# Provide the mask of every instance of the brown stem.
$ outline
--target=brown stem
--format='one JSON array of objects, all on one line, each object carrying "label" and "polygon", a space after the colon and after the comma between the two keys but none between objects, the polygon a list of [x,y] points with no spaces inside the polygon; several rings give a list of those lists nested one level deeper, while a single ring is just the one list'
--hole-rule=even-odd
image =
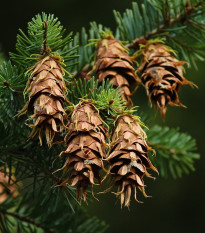
[{"label": "brown stem", "polygon": [[194,51],[194,50],[183,43],[175,38],[169,35],[166,35],[166,37],[174,41],[180,45],[188,50],[192,51],[193,53]]},{"label": "brown stem", "polygon": [[166,0],[166,1],[165,5],[166,3],[165,7],[164,12],[165,10],[164,14],[164,18],[165,24],[167,26],[169,26],[170,21],[169,10],[169,5],[168,0]]},{"label": "brown stem", "polygon": [[2,213],[2,214],[11,216],[24,222],[29,223],[37,227],[42,229],[47,233],[56,233],[56,231],[52,229],[48,228],[46,228],[42,225],[38,223],[34,220],[21,215],[16,213],[11,212],[1,209],[0,208],[0,213]]},{"label": "brown stem", "polygon": [[157,144],[152,144],[152,143],[148,141],[148,145],[149,145],[155,149],[161,149],[169,152],[174,156],[178,155],[176,154],[180,152],[181,151],[177,151],[173,148],[170,148],[163,145]]},{"label": "brown stem", "polygon": [[[171,35],[166,35],[166,37],[174,41],[180,45],[185,48],[189,51],[193,53],[196,51],[192,48],[183,43],[175,38],[170,36]],[[192,85],[197,88],[198,88],[198,86],[194,84]],[[189,64],[188,62],[187,64]],[[189,68],[189,65],[188,66]]]},{"label": "brown stem", "polygon": [[189,16],[194,12],[194,9],[198,7],[204,3],[205,3],[205,0],[203,0],[192,6],[187,5],[186,10],[177,15],[175,18],[169,19],[169,22],[165,22],[165,24],[160,25],[159,28],[155,29],[145,36],[143,36],[134,40],[132,43],[127,45],[128,48],[132,48],[134,49],[138,48],[138,46],[141,41],[145,41],[149,39],[151,37],[159,33],[161,33],[167,28],[174,24],[176,22],[183,19],[184,17]]},{"label": "brown stem", "polygon": [[47,42],[47,28],[48,26],[47,21],[44,21],[43,25],[44,33],[43,37],[44,35],[43,39],[44,37],[43,44],[41,50],[41,54],[43,55],[48,51]]},{"label": "brown stem", "polygon": [[201,29],[205,29],[205,26],[194,21],[190,19],[187,19],[187,22],[194,25],[199,28]]}]

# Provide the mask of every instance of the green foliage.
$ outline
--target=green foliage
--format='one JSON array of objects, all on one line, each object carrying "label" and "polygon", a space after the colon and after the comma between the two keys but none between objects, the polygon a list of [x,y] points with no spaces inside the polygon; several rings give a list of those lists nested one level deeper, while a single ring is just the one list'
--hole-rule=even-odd
[{"label": "green foliage", "polygon": [[[46,147],[39,147],[36,140],[30,142],[26,141],[27,135],[22,135],[15,127],[11,131],[6,130],[8,134],[5,138],[4,128],[0,128],[1,132],[0,139],[0,162],[1,172],[8,173],[7,175],[10,177],[14,176],[18,183],[19,187],[19,195],[14,199],[9,196],[0,206],[0,231],[3,233],[13,233],[17,228],[19,232],[26,232],[30,233],[35,232],[56,232],[60,233],[73,232],[94,232],[103,233],[108,226],[95,217],[89,218],[89,217],[78,203],[74,196],[75,189],[67,186],[63,187],[58,187],[56,186],[60,181],[59,177],[52,173],[58,168],[62,166],[61,161],[57,160],[53,161],[63,148],[60,146],[53,146],[50,150]],[[20,128],[23,133],[25,129]],[[9,173],[7,172],[7,168],[9,168]]]},{"label": "green foliage", "polygon": [[90,98],[91,94],[92,96],[94,91],[94,93],[99,90],[98,89],[99,84],[98,81],[96,81],[94,77],[87,81],[85,80],[87,79],[73,79],[73,81],[69,82],[67,86],[68,91],[68,95],[67,96],[68,100],[74,104],[74,105],[78,104],[79,100],[79,99],[83,98],[82,99]]},{"label": "green foliage", "polygon": [[[127,9],[123,15],[122,17],[120,13],[114,10],[114,14],[116,22],[118,26],[118,31],[120,39],[125,40],[131,42],[137,38],[144,36],[151,32],[160,23],[159,21],[158,10],[154,8],[152,4],[151,5],[149,1],[144,1],[144,4],[141,5],[136,2],[132,2],[132,11],[131,9]],[[149,15],[151,17],[146,17]]]},{"label": "green foliage", "polygon": [[[48,15],[44,13],[35,16],[32,21],[28,23],[28,36],[20,29],[17,38],[16,49],[19,54],[10,53],[11,58],[17,63],[27,68],[33,63],[34,56],[39,55],[44,43],[49,47],[54,54],[62,56],[65,61],[71,60],[75,57],[73,55],[75,48],[68,48],[68,44],[70,43],[71,39],[71,33],[64,37],[65,30],[61,24],[58,20],[58,18],[54,18],[54,15],[50,14]],[[46,21],[47,26],[44,25]]]},{"label": "green foliage", "polygon": [[204,60],[205,56],[203,52],[205,48],[205,26],[204,22],[205,14],[205,1],[192,0],[190,6],[185,4],[188,1],[184,1],[170,0],[162,0],[158,1],[154,0],[145,0],[141,5],[136,2],[132,3],[132,9],[127,9],[123,15],[116,11],[114,11],[115,18],[118,26],[117,35],[120,39],[130,41],[128,47],[135,48],[137,47],[137,39],[142,38],[149,39],[161,36],[167,38],[166,44],[177,51],[178,51],[180,58],[195,66],[196,66],[196,60]]},{"label": "green foliage", "polygon": [[[78,76],[80,76],[80,72],[85,68],[90,68],[88,64],[90,64],[92,56],[93,56],[94,52],[94,47],[92,46],[87,46],[89,43],[89,37],[90,39],[93,35],[92,34],[93,31],[89,30],[89,36],[87,33],[85,28],[82,28],[80,33],[77,33],[74,37],[72,42],[70,42],[68,47],[70,48],[77,47],[77,53],[80,54],[74,61],[68,61],[66,64],[69,66],[71,66],[72,64],[71,71],[75,77]],[[74,62],[74,66],[73,64]],[[85,67],[86,66],[88,67]]]},{"label": "green foliage", "polygon": [[150,129],[147,133],[150,146],[156,151],[156,157],[152,157],[153,161],[156,165],[159,170],[161,176],[168,177],[169,171],[174,178],[181,177],[183,173],[189,174],[190,171],[194,171],[194,160],[200,158],[199,154],[195,152],[196,150],[196,142],[189,134],[179,132],[179,129],[172,129],[168,127],[162,127],[156,125]]},{"label": "green foliage", "polygon": [[[96,41],[98,41],[102,36],[101,32],[105,31],[109,29],[100,24],[99,25],[95,22],[91,22],[90,24],[90,28],[88,31],[83,27],[80,32],[75,35],[72,42],[70,43],[69,44],[69,48],[77,47],[78,45],[77,52],[79,55],[74,61],[75,64],[72,66],[71,71],[73,73],[74,77],[80,77],[81,75],[81,71],[86,72],[92,69],[94,56],[95,54],[95,47]],[[67,66],[71,65],[71,61],[65,64],[69,65]]]},{"label": "green foliage", "polygon": [[18,67],[14,65],[12,65],[11,61],[7,61],[9,62],[3,62],[1,66],[0,67],[0,84],[1,94],[0,92],[1,97],[4,96],[10,96],[10,100],[13,100],[14,98],[14,93],[22,93],[23,88],[24,89],[26,82],[26,80],[24,74],[20,71]]},{"label": "green foliage", "polygon": [[[9,198],[2,203],[0,207],[0,231],[7,233],[19,232],[32,233],[40,233],[44,232],[55,233],[67,233],[72,232],[79,233],[83,232],[92,233],[103,233],[107,228],[106,224],[95,217],[90,217],[86,214],[84,210],[77,207],[75,213],[67,210],[67,204],[63,195],[60,196],[59,191],[51,194],[47,200],[42,200],[42,195],[45,196],[47,191],[45,188],[41,187],[38,194],[34,197],[30,194],[24,194],[22,199],[22,195],[19,195],[13,199]],[[58,199],[56,198],[58,195]]]},{"label": "green foliage", "polygon": [[119,89],[114,89],[111,83],[103,81],[102,84],[96,92],[97,93],[93,93],[93,99],[96,106],[100,111],[103,111],[107,113],[107,115],[111,115],[111,116],[115,117],[124,112],[127,108],[124,104],[124,102],[122,99]]},{"label": "green foliage", "polygon": [[7,63],[5,61],[0,67],[0,124],[2,123],[6,129],[7,128],[12,127],[15,120],[15,124],[17,123],[14,118],[14,114],[15,116],[19,110],[21,109],[23,104],[24,104],[23,93],[22,93],[25,87],[26,82],[24,74],[21,72],[17,66],[13,66],[9,60]]},{"label": "green foliage", "polygon": [[86,79],[73,80],[73,82],[70,82],[68,86],[68,100],[72,102],[74,105],[78,104],[79,100],[82,99],[86,100],[87,99],[91,99],[96,106],[96,107],[106,123],[110,126],[112,127],[114,122],[114,119],[118,116],[125,112],[132,112],[132,110],[130,111],[127,106],[125,106],[121,96],[119,88],[115,89],[113,88],[113,84],[108,82],[110,81],[109,80],[105,81],[104,79],[102,83],[99,87],[99,83],[94,77],[87,81],[86,80]]}]

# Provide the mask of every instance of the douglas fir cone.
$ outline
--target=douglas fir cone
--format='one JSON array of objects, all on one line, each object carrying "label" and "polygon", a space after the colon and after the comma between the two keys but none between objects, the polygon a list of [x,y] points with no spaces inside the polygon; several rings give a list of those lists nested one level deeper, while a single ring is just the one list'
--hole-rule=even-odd
[{"label": "douglas fir cone", "polygon": [[95,107],[91,101],[82,101],[75,107],[71,117],[71,121],[69,127],[69,131],[66,136],[65,140],[67,144],[67,149],[61,153],[65,155],[67,159],[63,167],[65,174],[69,169],[69,174],[67,178],[63,181],[61,185],[65,185],[69,182],[70,186],[77,186],[77,198],[81,200],[82,196],[85,202],[86,200],[87,189],[89,185],[95,185],[95,179],[97,179],[99,184],[101,183],[101,178],[99,172],[103,167],[103,163],[102,159],[106,157],[105,152],[105,146],[106,148],[105,140],[107,136],[107,131],[103,126],[102,121]]},{"label": "douglas fir cone", "polygon": [[120,41],[110,36],[99,41],[97,45],[96,60],[95,70],[100,83],[104,79],[108,79],[113,82],[114,88],[119,86],[122,93],[122,97],[125,101],[126,105],[132,105],[130,86],[133,84],[136,84],[136,80],[137,80],[134,68],[133,67],[133,63],[127,52],[127,48],[122,45],[121,41]]},{"label": "douglas fir cone", "polygon": [[193,85],[193,84],[183,77],[183,67],[184,61],[180,61],[173,57],[170,52],[174,52],[171,49],[164,45],[159,43],[150,43],[148,42],[143,49],[143,53],[144,57],[141,66],[139,67],[139,71],[142,71],[141,79],[146,88],[150,103],[154,102],[155,106],[160,109],[162,117],[164,118],[166,113],[167,108],[167,104],[174,106],[185,106],[179,101],[178,94],[181,86],[186,84]]},{"label": "douglas fir cone", "polygon": [[57,133],[63,130],[63,121],[65,114],[64,107],[64,103],[66,99],[64,92],[66,91],[63,75],[63,71],[58,57],[44,56],[34,66],[32,70],[30,78],[27,84],[27,92],[29,92],[29,100],[22,110],[20,114],[26,112],[33,112],[33,114],[29,119],[34,121],[34,125],[30,125],[33,129],[30,137],[33,137],[37,134],[39,138],[42,145],[42,134],[45,132],[47,142],[50,147],[56,134]]},{"label": "douglas fir cone", "polygon": [[110,172],[115,184],[118,188],[116,195],[120,197],[121,203],[121,207],[124,203],[125,206],[129,207],[132,189],[134,192],[134,196],[136,201],[138,201],[136,196],[137,192],[137,188],[146,196],[144,188],[144,183],[143,179],[144,175],[151,177],[147,170],[150,168],[155,171],[158,171],[152,164],[148,156],[148,148],[145,138],[145,133],[137,121],[133,116],[129,115],[125,115],[119,117],[116,122],[112,137],[112,142],[110,152],[108,159],[110,166]]}]

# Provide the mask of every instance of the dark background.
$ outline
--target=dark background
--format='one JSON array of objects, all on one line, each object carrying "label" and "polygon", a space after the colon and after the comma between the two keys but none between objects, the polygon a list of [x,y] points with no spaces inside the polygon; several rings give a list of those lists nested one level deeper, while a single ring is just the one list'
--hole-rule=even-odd
[{"label": "dark background", "polygon": [[[205,98],[205,82],[204,78],[205,70],[205,62],[199,64],[199,70],[187,69],[186,73],[186,77],[190,80],[194,81],[199,87],[199,89],[193,89],[187,86],[181,89],[180,95],[182,103],[189,107],[187,109],[170,107],[167,114],[165,124],[161,119],[160,115],[155,113],[154,109],[149,109],[147,98],[142,87],[136,95],[135,103],[143,110],[148,111],[149,117],[155,122],[162,125],[168,125],[172,127],[180,127],[181,131],[187,132],[197,139],[198,150],[201,154],[201,159],[196,162],[196,172],[183,176],[183,178],[175,180],[171,178],[165,179],[160,177],[155,181],[146,180],[147,188],[147,193],[153,197],[145,200],[144,204],[138,204],[132,201],[130,211],[126,209],[120,209],[120,204],[116,200],[113,194],[108,194],[100,196],[100,202],[94,201],[87,206],[88,210],[90,214],[95,215],[105,220],[110,226],[108,233],[129,233],[133,232],[146,233],[198,233],[205,232],[205,191],[204,187],[205,173],[205,159],[204,155],[205,149],[204,124],[205,116],[204,102]],[[96,21],[114,29],[115,25],[112,9],[116,9],[122,12],[127,8],[131,8],[131,0],[106,0],[102,1],[96,0],[60,0],[56,1],[52,0],[20,0],[14,1],[8,0],[4,2],[4,7],[0,6],[0,26],[1,32],[0,39],[0,43],[5,54],[9,51],[14,51],[17,31],[19,27],[26,30],[27,23],[34,15],[43,11],[47,13],[54,13],[60,20],[67,30],[76,32],[80,30],[82,26],[89,27],[89,21]]]}]

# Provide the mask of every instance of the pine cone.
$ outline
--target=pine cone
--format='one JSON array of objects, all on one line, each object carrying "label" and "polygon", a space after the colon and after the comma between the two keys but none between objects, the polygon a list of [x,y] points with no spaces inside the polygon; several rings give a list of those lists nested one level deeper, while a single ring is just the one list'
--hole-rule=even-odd
[{"label": "pine cone", "polygon": [[27,85],[28,85],[27,92],[29,92],[29,100],[22,111],[34,112],[30,119],[34,121],[34,125],[30,125],[33,129],[30,137],[39,136],[40,142],[42,145],[42,133],[45,132],[47,142],[50,147],[57,132],[61,132],[63,128],[63,120],[65,115],[64,107],[64,103],[66,99],[64,92],[66,90],[64,81],[62,68],[59,60],[55,57],[47,56],[38,61],[35,65],[32,73]]},{"label": "pine cone", "polygon": [[108,79],[113,82],[113,86],[117,87],[119,86],[122,93],[122,97],[127,105],[132,105],[132,101],[130,97],[131,96],[130,85],[136,83],[137,78],[133,67],[133,63],[127,52],[127,49],[122,45],[121,41],[118,40],[112,37],[108,37],[99,41],[97,45],[96,61],[95,70],[100,83],[104,79]]},{"label": "pine cone", "polygon": [[170,53],[171,49],[162,44],[154,43],[152,44],[148,44],[145,48],[143,52],[144,56],[144,60],[142,64],[139,68],[139,71],[142,71],[142,75],[141,78],[142,82],[145,86],[150,103],[153,101],[156,107],[160,109],[162,117],[164,118],[166,113],[167,108],[167,104],[174,106],[185,106],[179,101],[178,94],[181,86],[186,84],[193,85],[193,83],[186,80],[183,76],[183,67],[184,61],[180,61],[173,57]]},{"label": "pine cone", "polygon": [[135,200],[139,202],[136,195],[138,187],[145,197],[146,195],[144,188],[144,183],[143,179],[144,175],[151,177],[147,170],[150,168],[155,171],[158,171],[152,164],[148,156],[148,150],[149,148],[145,140],[145,134],[137,121],[130,115],[126,115],[118,118],[113,134],[112,139],[112,144],[109,155],[108,160],[110,164],[110,171],[112,179],[118,188],[116,195],[120,197],[121,201],[121,207],[124,203],[125,206],[129,207],[132,189],[134,193]]},{"label": "pine cone", "polygon": [[67,159],[63,167],[66,171],[71,169],[70,176],[60,185],[64,185],[69,182],[71,187],[77,185],[77,198],[81,200],[82,196],[85,202],[86,200],[87,189],[89,185],[95,185],[95,179],[97,179],[100,185],[101,179],[99,172],[103,167],[103,163],[102,159],[106,157],[105,152],[105,146],[106,148],[105,139],[107,136],[107,131],[103,126],[102,121],[95,107],[90,100],[85,102],[80,102],[75,108],[73,113],[71,117],[71,122],[69,126],[69,131],[65,138],[67,145],[67,150],[61,153],[66,155]]}]

